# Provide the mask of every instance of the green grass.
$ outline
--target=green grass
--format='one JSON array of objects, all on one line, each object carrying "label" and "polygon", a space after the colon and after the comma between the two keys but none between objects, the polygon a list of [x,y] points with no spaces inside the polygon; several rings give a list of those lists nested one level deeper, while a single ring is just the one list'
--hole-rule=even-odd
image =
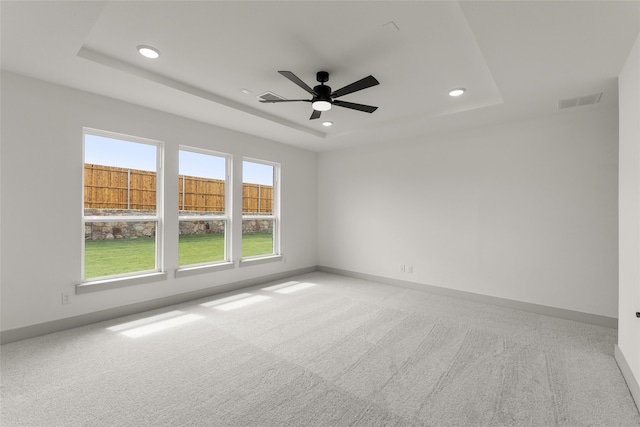
[{"label": "green grass", "polygon": [[138,271],[155,270],[155,238],[138,238],[136,239],[92,240],[85,241],[85,278],[89,278],[128,273]]},{"label": "green grass", "polygon": [[179,238],[179,266],[209,262],[220,261],[224,259],[224,234],[210,234],[208,235],[181,235]]},{"label": "green grass", "polygon": [[260,255],[273,254],[273,239],[271,233],[256,233],[254,234],[243,234],[242,239],[242,256],[243,258]]},{"label": "green grass", "polygon": [[[85,278],[91,278],[135,272],[155,269],[155,238],[138,238],[136,239],[93,240],[85,240]],[[183,266],[201,263],[220,261],[224,259],[224,236],[220,234],[211,234],[207,235],[187,235],[179,237],[179,265]],[[273,252],[273,245],[272,234],[268,233],[244,234],[242,240],[242,257],[248,257],[269,254]]]}]

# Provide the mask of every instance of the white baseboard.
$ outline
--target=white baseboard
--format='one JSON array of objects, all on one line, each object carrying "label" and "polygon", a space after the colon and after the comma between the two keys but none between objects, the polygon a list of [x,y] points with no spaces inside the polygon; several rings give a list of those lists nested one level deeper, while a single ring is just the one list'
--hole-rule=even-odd
[{"label": "white baseboard", "polygon": [[316,266],[309,267],[231,283],[205,289],[123,306],[52,321],[13,329],[0,331],[0,344],[4,344],[44,335],[90,324],[164,307],[241,289],[310,272],[316,271]]},{"label": "white baseboard", "polygon": [[640,384],[634,376],[632,371],[624,355],[618,346],[619,345],[615,345],[614,350],[614,355],[615,359],[626,382],[638,410],[640,411]]},{"label": "white baseboard", "polygon": [[315,271],[320,271],[367,280],[469,300],[524,311],[617,329],[617,319],[604,316],[568,310],[477,294],[418,283],[393,279],[345,270],[322,266],[314,266],[301,269],[231,283],[206,289],[105,310],[4,331],[0,331],[0,343],[3,344],[35,337],[128,315],[142,312],[245,288],[268,282]]},{"label": "white baseboard", "polygon": [[378,282],[391,285],[429,292],[436,294],[459,298],[492,305],[539,314],[585,323],[617,329],[618,319],[605,316],[569,310],[513,300],[456,290],[430,285],[389,278],[328,267],[322,266],[318,266],[318,270],[320,271]]}]

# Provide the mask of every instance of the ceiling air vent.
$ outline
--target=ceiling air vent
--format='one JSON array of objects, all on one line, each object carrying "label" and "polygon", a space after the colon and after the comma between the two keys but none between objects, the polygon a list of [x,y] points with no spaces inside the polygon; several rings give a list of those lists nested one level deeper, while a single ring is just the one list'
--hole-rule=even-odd
[{"label": "ceiling air vent", "polygon": [[558,109],[560,110],[588,105],[598,104],[602,96],[602,92],[596,94],[588,95],[576,98],[558,100]]},{"label": "ceiling air vent", "polygon": [[270,101],[277,100],[284,100],[287,98],[284,98],[272,92],[268,91],[256,97],[260,100]]}]

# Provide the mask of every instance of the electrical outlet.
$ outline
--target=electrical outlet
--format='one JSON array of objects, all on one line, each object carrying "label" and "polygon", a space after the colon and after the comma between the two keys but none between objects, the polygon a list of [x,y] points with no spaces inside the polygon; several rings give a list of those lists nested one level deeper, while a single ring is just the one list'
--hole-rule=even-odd
[{"label": "electrical outlet", "polygon": [[407,267],[407,273],[412,274],[413,272],[413,266],[411,265]]},{"label": "electrical outlet", "polygon": [[405,270],[405,265],[403,264],[401,265],[400,266],[400,272],[404,272],[403,273],[407,270]]},{"label": "electrical outlet", "polygon": [[61,303],[64,304],[70,304],[71,302],[72,295],[71,292],[63,292],[61,295]]}]

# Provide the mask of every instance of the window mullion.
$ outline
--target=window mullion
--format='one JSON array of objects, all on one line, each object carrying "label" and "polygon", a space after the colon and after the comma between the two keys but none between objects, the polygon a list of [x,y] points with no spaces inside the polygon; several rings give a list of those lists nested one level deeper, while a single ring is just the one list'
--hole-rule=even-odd
[{"label": "window mullion", "polygon": [[115,215],[111,215],[107,216],[84,216],[83,218],[84,222],[131,222],[154,221],[159,222],[160,218],[158,215],[154,216],[149,216],[121,215],[123,216]]}]

